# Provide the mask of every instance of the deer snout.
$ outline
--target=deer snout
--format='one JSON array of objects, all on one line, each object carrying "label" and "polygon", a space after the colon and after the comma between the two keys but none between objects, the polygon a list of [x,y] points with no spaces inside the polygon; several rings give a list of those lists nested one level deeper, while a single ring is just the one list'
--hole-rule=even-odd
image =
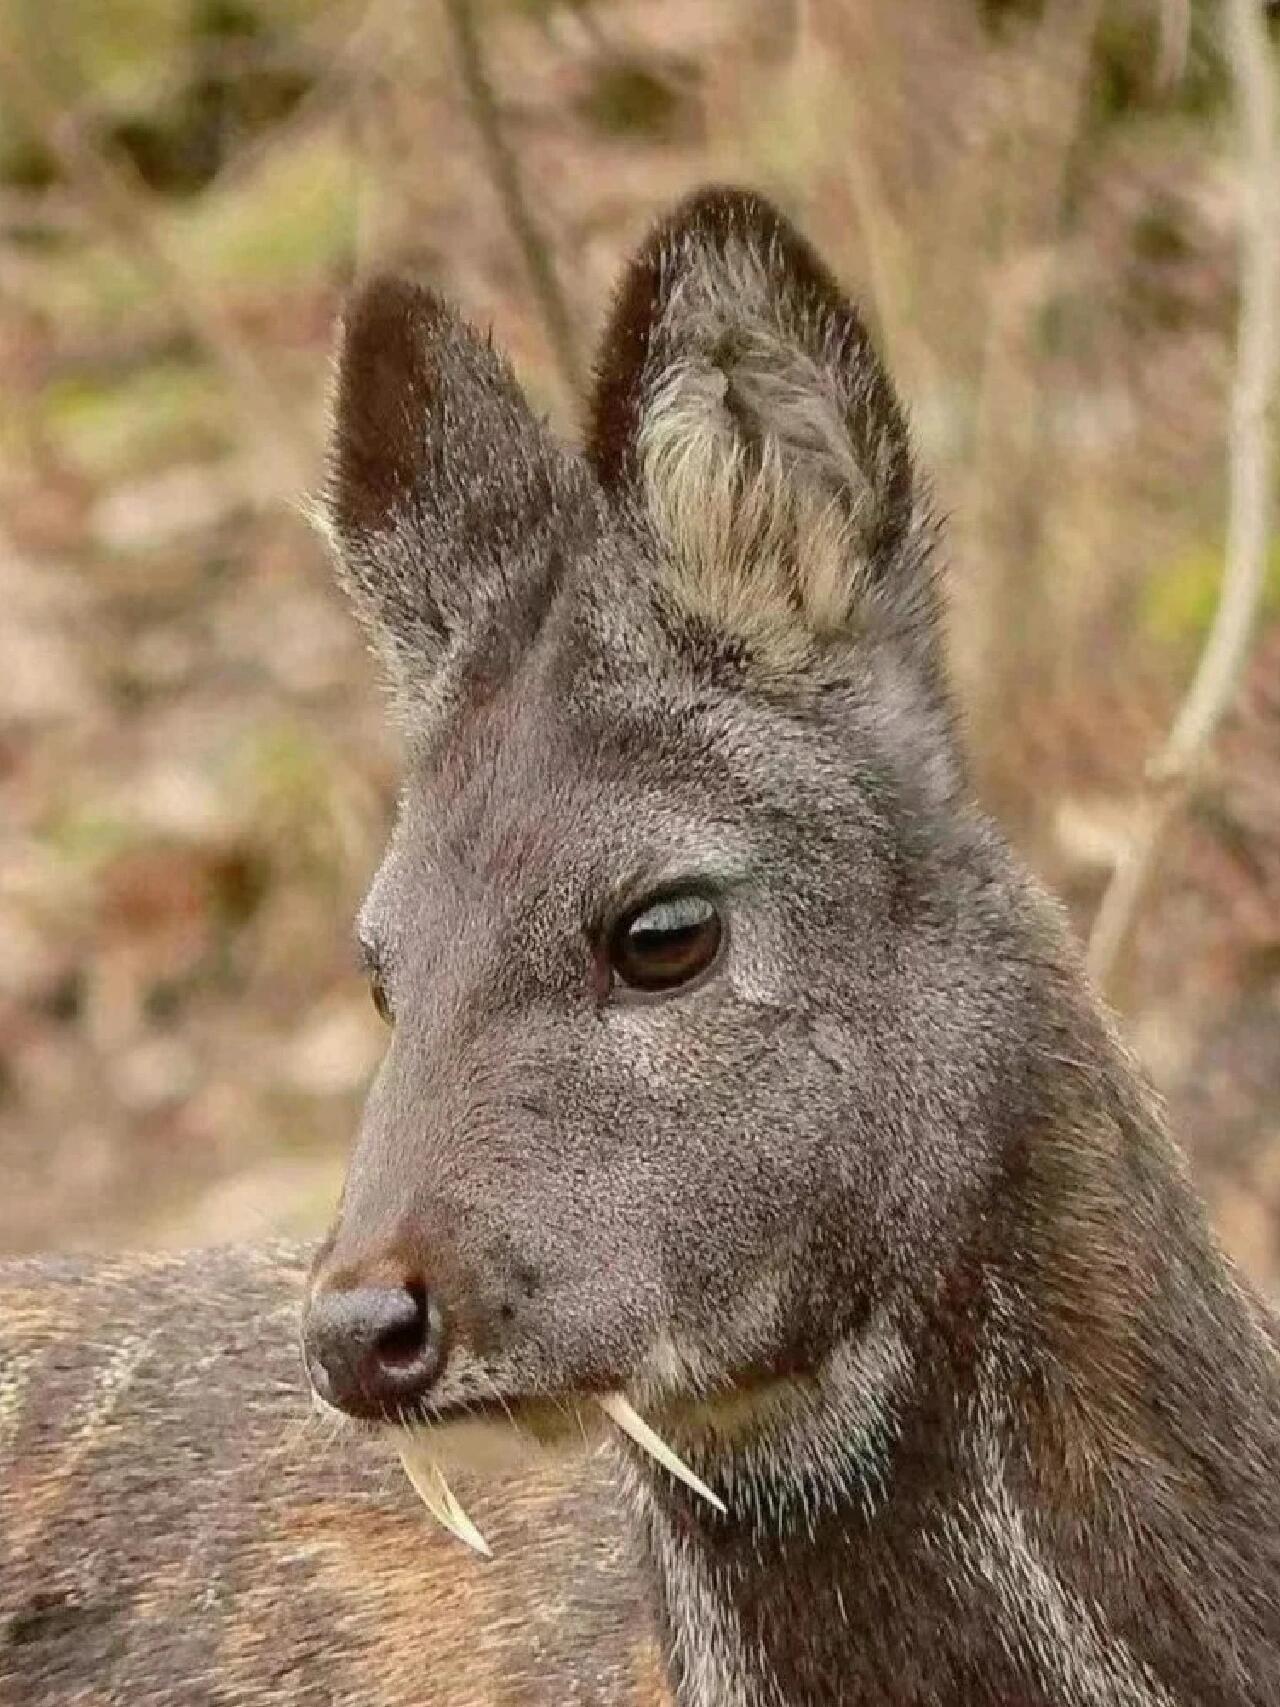
[{"label": "deer snout", "polygon": [[309,1377],[318,1396],[358,1420],[402,1421],[424,1402],[444,1363],[444,1325],[441,1307],[423,1283],[411,1281],[399,1285],[325,1284],[312,1296],[303,1324],[303,1350]]}]

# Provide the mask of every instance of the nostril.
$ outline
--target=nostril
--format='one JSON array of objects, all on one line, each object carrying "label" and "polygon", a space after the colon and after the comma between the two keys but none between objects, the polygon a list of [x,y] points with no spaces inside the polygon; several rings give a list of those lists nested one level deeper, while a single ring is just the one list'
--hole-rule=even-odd
[{"label": "nostril", "polygon": [[304,1333],[304,1352],[314,1388],[323,1399],[354,1416],[374,1420],[400,1417],[426,1398],[444,1361],[445,1328],[439,1305],[423,1283],[415,1281],[396,1287],[360,1287],[323,1290],[312,1300]]},{"label": "nostril", "polygon": [[404,1294],[412,1309],[412,1315],[406,1312],[403,1319],[384,1329],[378,1336],[374,1349],[382,1365],[401,1369],[415,1365],[425,1358],[430,1348],[431,1330],[430,1313],[425,1285],[413,1281],[404,1287]]}]

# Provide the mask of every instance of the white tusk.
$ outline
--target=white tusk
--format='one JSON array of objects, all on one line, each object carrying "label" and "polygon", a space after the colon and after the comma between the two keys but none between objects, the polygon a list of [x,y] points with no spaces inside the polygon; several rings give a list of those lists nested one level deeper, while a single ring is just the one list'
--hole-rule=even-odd
[{"label": "white tusk", "polygon": [[689,1467],[638,1413],[627,1398],[620,1391],[597,1397],[600,1407],[639,1447],[667,1469],[670,1473],[708,1501],[718,1512],[727,1513],[723,1502]]},{"label": "white tusk", "polygon": [[410,1436],[397,1441],[397,1449],[409,1480],[426,1507],[447,1530],[466,1545],[486,1558],[492,1557],[491,1548],[455,1497],[425,1442]]}]

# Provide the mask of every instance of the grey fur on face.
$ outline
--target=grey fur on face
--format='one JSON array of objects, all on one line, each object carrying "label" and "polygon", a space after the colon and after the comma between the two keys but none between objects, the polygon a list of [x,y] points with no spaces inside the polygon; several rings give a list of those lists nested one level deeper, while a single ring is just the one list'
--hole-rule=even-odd
[{"label": "grey fur on face", "polygon": [[[726,233],[690,227],[659,261],[665,293],[648,357],[635,373],[634,445],[581,459],[535,423],[498,358],[438,305],[400,287],[373,285],[352,312],[340,374],[330,521],[346,580],[390,668],[412,754],[398,828],[362,920],[396,1014],[396,1033],[367,1117],[343,1215],[346,1238],[415,1240],[428,1267],[458,1276],[460,1344],[538,1387],[631,1379],[661,1345],[679,1344],[703,1386],[810,1367],[843,1339],[947,1219],[961,1214],[991,1161],[964,1134],[999,1062],[1008,968],[981,975],[965,891],[998,875],[1002,856],[976,823],[949,809],[957,768],[923,614],[933,609],[927,515],[912,496],[902,416],[860,328],[827,280],[744,220]],[[718,974],[689,994],[643,1003],[600,993],[594,968],[611,921],[649,894],[693,888],[713,895],[728,937]],[[765,1268],[775,1276],[773,1308],[746,1316],[736,1306]],[[939,1176],[925,1225],[916,1186],[922,1165]],[[969,1026],[942,1023],[967,1002]],[[626,473],[599,479],[610,454]]]}]

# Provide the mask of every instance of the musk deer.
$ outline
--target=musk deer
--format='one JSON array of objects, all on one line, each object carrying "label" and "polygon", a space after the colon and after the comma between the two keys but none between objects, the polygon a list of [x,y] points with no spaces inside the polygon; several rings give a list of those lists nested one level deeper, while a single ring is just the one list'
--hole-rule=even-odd
[{"label": "musk deer", "polygon": [[304,1358],[322,1407],[397,1445],[425,1501],[489,1563],[428,1529],[390,1454],[362,1439],[311,1451],[295,1428],[299,1387],[289,1325],[304,1268],[286,1252],[8,1271],[0,1416],[6,1470],[1,1667],[21,1701],[440,1703],[1149,1707],[1280,1702],[1280,1367],[1274,1323],[1223,1258],[1152,1102],[1083,979],[1060,916],[969,799],[941,651],[936,535],[897,401],[859,319],[810,247],[759,198],[716,190],[689,200],[644,245],[625,276],[602,348],[584,451],[555,442],[493,349],[428,292],[384,278],[359,293],[344,326],[324,517],[346,586],[382,657],[406,743],[406,776],[393,835],[359,922],[375,998],[391,1027],[338,1214],[306,1282]]}]

